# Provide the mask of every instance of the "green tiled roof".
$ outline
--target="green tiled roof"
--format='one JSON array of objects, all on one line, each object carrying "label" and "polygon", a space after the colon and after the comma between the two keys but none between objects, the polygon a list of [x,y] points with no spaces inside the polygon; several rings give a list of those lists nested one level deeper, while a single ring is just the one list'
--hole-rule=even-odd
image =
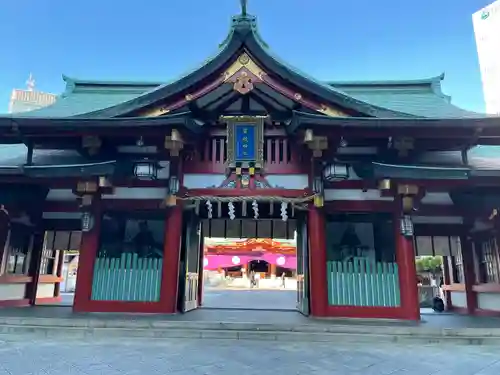
[{"label": "green tiled roof", "polygon": [[94,81],[73,79],[63,75],[63,79],[66,83],[66,89],[64,93],[60,95],[54,104],[37,110],[16,114],[16,117],[39,117],[43,118],[62,117],[69,117],[107,108],[135,98],[161,85],[159,82],[138,82],[116,81]]},{"label": "green tiled roof", "polygon": [[[393,81],[327,82],[325,83],[348,95],[373,105],[417,116],[435,118],[444,118],[483,117],[484,115],[462,109],[452,104],[449,96],[444,95],[440,88],[444,75],[433,78],[409,81]],[[84,114],[113,106],[140,96],[163,85],[162,82],[98,81],[73,79],[63,76],[67,86],[65,91],[53,105],[34,111],[17,114],[15,116],[38,117],[68,117]]]},{"label": "green tiled roof", "polygon": [[420,80],[392,81],[329,82],[330,85],[340,90],[353,97],[371,104],[389,109],[406,113],[421,117],[442,118],[485,117],[484,114],[468,111],[456,106],[451,103],[451,97],[443,94],[441,83],[444,78],[444,73],[439,76]]}]

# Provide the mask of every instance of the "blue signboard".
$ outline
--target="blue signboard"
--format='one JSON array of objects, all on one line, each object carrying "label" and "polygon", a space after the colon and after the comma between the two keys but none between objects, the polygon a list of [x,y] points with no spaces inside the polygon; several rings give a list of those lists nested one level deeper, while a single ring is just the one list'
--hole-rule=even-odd
[{"label": "blue signboard", "polygon": [[235,146],[234,148],[235,152],[235,161],[255,161],[256,157],[256,128],[255,124],[235,124],[235,134],[234,138]]}]

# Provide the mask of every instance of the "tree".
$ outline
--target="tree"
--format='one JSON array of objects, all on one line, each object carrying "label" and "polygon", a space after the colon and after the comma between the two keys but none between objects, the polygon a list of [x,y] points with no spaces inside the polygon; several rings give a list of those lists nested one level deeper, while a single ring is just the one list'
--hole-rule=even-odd
[{"label": "tree", "polygon": [[440,271],[441,269],[442,264],[443,260],[441,256],[421,256],[423,257],[418,257],[416,260],[416,268],[418,272],[425,272],[436,273]]}]

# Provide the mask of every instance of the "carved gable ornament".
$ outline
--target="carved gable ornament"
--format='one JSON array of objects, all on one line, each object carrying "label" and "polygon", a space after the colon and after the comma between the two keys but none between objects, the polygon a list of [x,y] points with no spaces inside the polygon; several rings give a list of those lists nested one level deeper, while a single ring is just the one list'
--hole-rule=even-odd
[{"label": "carved gable ornament", "polygon": [[248,93],[254,89],[254,85],[253,84],[252,79],[249,74],[245,71],[241,71],[239,75],[236,78],[233,87],[233,89],[243,95],[247,94]]}]

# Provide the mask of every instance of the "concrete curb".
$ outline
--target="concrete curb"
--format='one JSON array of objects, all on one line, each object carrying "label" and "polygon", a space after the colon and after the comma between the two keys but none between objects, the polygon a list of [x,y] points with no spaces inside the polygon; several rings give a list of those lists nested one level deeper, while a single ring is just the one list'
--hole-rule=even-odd
[{"label": "concrete curb", "polygon": [[320,342],[377,342],[448,343],[472,345],[500,345],[500,328],[487,329],[483,328],[436,329],[428,327],[416,326],[397,327],[391,326],[361,325],[303,324],[273,324],[230,322],[168,321],[139,319],[135,320],[117,320],[76,318],[72,319],[42,318],[9,318],[1,317],[0,322],[0,335],[33,335],[51,338],[95,339],[116,338],[146,338],[150,339],[173,338],[253,340]]}]

